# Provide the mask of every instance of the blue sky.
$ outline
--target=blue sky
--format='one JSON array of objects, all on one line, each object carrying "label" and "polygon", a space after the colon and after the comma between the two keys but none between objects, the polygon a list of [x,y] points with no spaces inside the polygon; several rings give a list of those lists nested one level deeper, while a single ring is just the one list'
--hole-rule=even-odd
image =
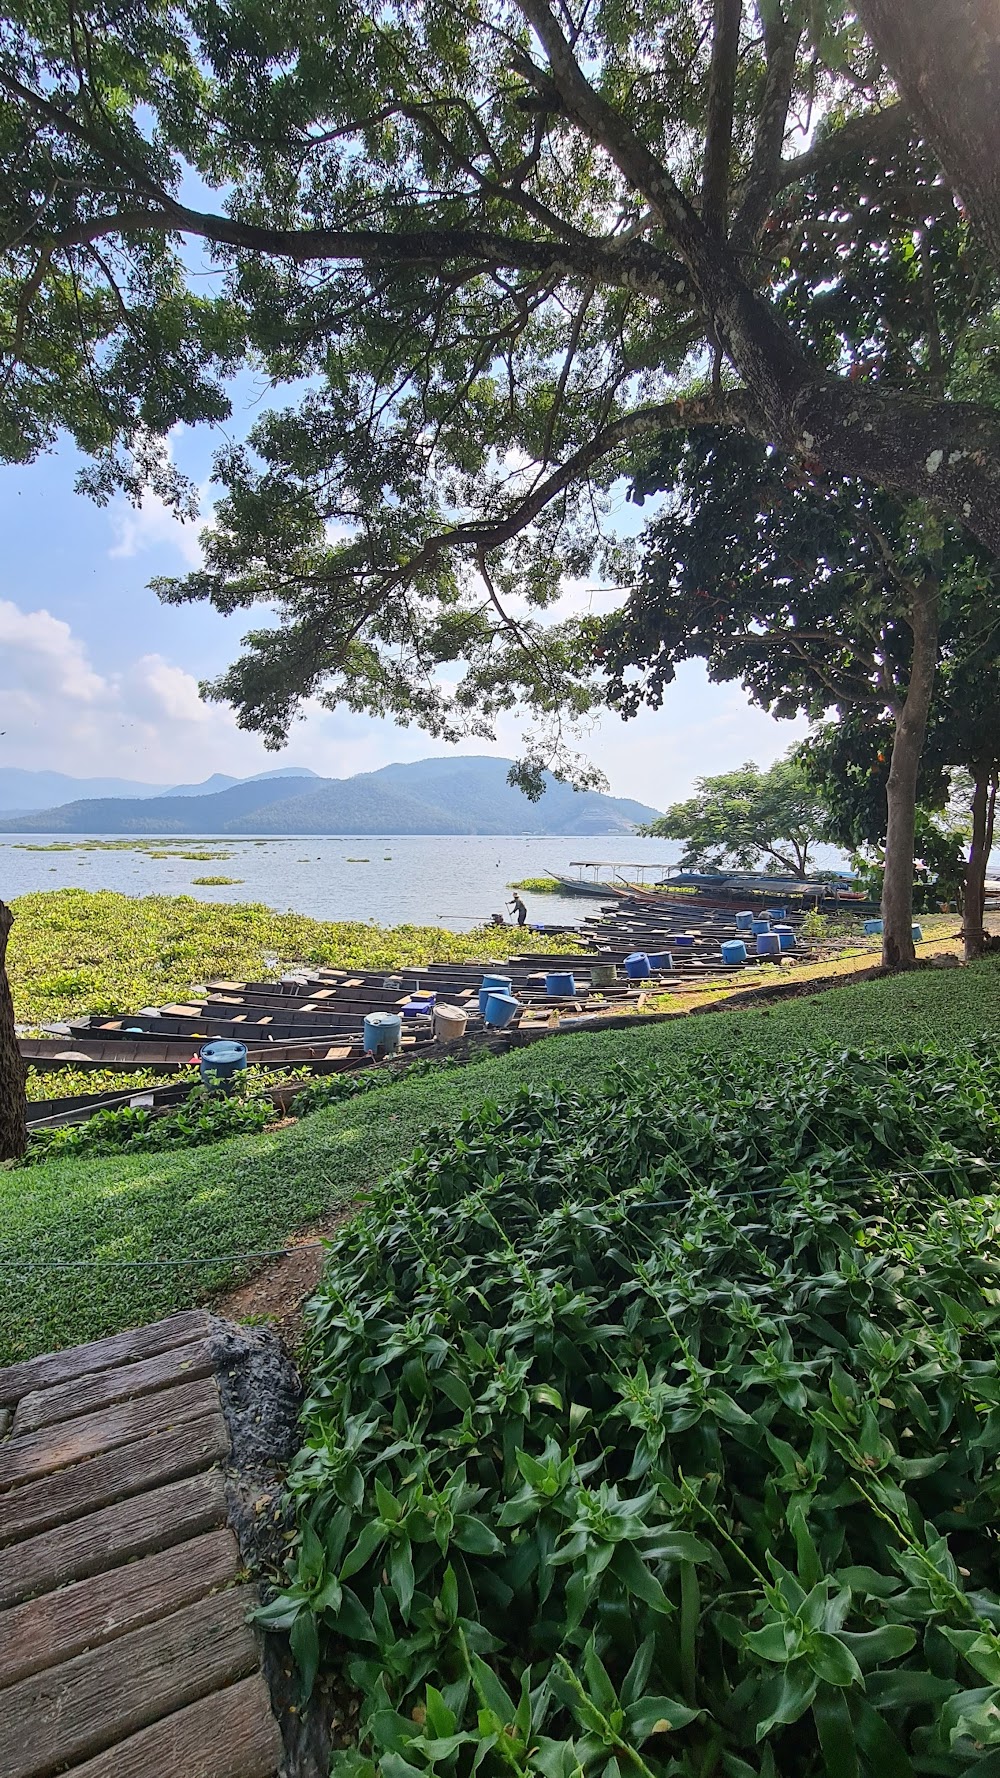
[{"label": "blue sky", "polygon": [[[0,467],[0,523],[5,542],[0,592],[0,765],[61,770],[77,776],[116,775],[165,784],[196,780],[218,770],[243,776],[279,765],[304,765],[326,776],[342,777],[389,763],[458,751],[515,755],[523,728],[513,717],[500,723],[494,745],[478,739],[456,749],[433,742],[420,731],[353,715],[312,710],[296,726],[283,754],[268,754],[257,739],[238,730],[230,710],[200,701],[196,682],[219,672],[236,654],[247,615],[225,620],[204,606],[163,607],[147,586],[152,575],[181,573],[198,562],[198,525],[182,525],[154,499],[136,511],[122,499],[101,510],[73,490],[78,458],[69,447],[26,468]],[[737,765],[749,757],[767,765],[805,731],[805,723],[778,723],[750,705],[737,686],[711,686],[697,663],[682,670],[663,707],[626,724],[608,713],[579,745],[606,773],[613,791],[660,807],[686,793],[695,777]],[[203,519],[210,514],[209,463],[223,435],[203,429],[174,436],[174,458],[204,489]],[[239,408],[226,433],[238,437],[257,413],[257,392],[241,378]],[[571,595],[574,602],[588,597],[583,588]],[[622,519],[633,529],[633,508]]]}]

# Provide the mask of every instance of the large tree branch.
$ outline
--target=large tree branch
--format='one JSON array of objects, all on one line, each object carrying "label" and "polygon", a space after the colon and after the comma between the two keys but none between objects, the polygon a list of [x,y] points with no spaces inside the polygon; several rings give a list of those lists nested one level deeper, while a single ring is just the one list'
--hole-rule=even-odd
[{"label": "large tree branch", "polygon": [[915,133],[908,108],[901,102],[894,102],[883,109],[854,116],[830,134],[822,138],[801,154],[780,162],[773,185],[775,193],[818,173],[825,174],[862,154],[881,161],[906,146]]},{"label": "large tree branch", "polygon": [[702,181],[701,214],[706,227],[713,233],[727,233],[729,173],[733,130],[735,85],[743,0],[714,0],[714,29],[707,104],[707,119]]},{"label": "large tree branch", "polygon": [[377,230],[278,229],[245,222],[219,213],[195,211],[164,196],[157,207],[132,206],[83,220],[47,241],[54,250],[87,244],[110,236],[149,232],[186,234],[217,244],[302,265],[335,261],[362,265],[440,270],[465,261],[471,271],[520,270],[540,274],[576,275],[596,283],[631,290],[650,298],[678,300],[688,287],[683,268],[673,258],[638,240],[622,244],[579,236],[575,239],[547,240],[478,228]]},{"label": "large tree branch", "polygon": [[800,32],[800,26],[785,21],[779,9],[772,10],[762,5],[760,9],[765,26],[766,69],[758,114],[750,173],[744,186],[739,210],[734,220],[732,232],[733,247],[744,253],[751,248],[768,213],[776,190],[793,84]]}]

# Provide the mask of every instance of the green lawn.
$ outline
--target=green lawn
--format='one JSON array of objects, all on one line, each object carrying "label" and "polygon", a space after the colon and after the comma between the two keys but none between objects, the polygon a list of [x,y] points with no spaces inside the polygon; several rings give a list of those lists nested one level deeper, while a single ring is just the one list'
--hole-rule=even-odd
[{"label": "green lawn", "polygon": [[[185,1306],[243,1275],[247,1268],[225,1263],[193,1270],[175,1267],[76,1266],[78,1261],[172,1260],[237,1253],[280,1245],[290,1232],[350,1200],[410,1156],[425,1131],[491,1099],[507,1100],[520,1086],[558,1077],[578,1085],[598,1082],[616,1063],[701,1065],[714,1077],[758,1075],[769,1092],[779,1088],[782,1062],[807,1047],[897,1047],[919,1039],[954,1049],[983,1032],[1000,1034],[1000,966],[992,958],[966,970],[932,971],[838,989],[769,1008],[728,1011],[625,1030],[560,1036],[465,1070],[415,1078],[315,1114],[288,1131],[231,1141],[181,1154],[66,1160],[0,1175],[0,1363],[95,1337]],[[678,1082],[678,1091],[696,1097],[689,1078]]]}]

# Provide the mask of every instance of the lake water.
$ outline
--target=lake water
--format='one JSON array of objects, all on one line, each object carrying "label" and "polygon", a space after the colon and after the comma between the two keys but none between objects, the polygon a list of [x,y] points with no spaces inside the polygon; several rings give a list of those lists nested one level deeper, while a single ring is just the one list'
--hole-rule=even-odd
[{"label": "lake water", "polygon": [[[549,868],[565,872],[578,859],[663,868],[676,861],[682,849],[679,843],[625,835],[584,837],[520,836],[285,837],[262,839],[165,836],[161,841],[141,837],[158,851],[226,854],[209,859],[153,858],[147,852],[91,850],[62,836],[18,835],[0,839],[0,898],[8,900],[26,892],[71,887],[114,890],[131,895],[188,894],[205,901],[253,901],[327,920],[371,920],[380,925],[411,923],[465,930],[504,910],[511,880],[543,876]],[[574,922],[600,904],[576,897],[524,892],[530,922]],[[230,886],[195,886],[193,878],[219,874],[240,880]],[[25,850],[57,841],[71,850]]]}]

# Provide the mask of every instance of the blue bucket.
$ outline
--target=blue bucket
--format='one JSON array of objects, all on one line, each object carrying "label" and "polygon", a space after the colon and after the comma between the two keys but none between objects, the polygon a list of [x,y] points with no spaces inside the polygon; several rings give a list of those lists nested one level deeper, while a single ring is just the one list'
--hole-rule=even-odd
[{"label": "blue bucket", "polygon": [[790,952],[796,948],[796,938],[791,926],[779,926],[774,929],[778,936],[781,952]]},{"label": "blue bucket", "polygon": [[247,1066],[247,1050],[244,1044],[230,1040],[217,1040],[204,1044],[199,1053],[201,1083],[207,1086],[213,1086],[232,1079],[236,1074],[245,1070]]},{"label": "blue bucket", "polygon": [[750,929],[753,934],[758,936],[762,935],[766,935],[770,933],[770,922],[767,920],[754,919]]},{"label": "blue bucket", "polygon": [[492,1027],[502,1029],[510,1023],[521,1004],[513,995],[500,992],[494,992],[489,995],[485,1010],[486,1023]]},{"label": "blue bucket", "polygon": [[752,930],[754,915],[751,910],[737,912],[735,916],[735,924],[738,931],[748,931]]},{"label": "blue bucket", "polygon": [[624,961],[626,976],[631,980],[646,979],[650,974],[650,962],[647,953],[636,952],[627,956]]},{"label": "blue bucket", "polygon": [[747,950],[745,944],[741,939],[722,942],[721,953],[723,962],[729,964],[736,964],[745,962],[747,957]]},{"label": "blue bucket", "polygon": [[773,932],[767,931],[756,934],[756,945],[757,955],[761,957],[779,955],[781,950],[780,935]]},{"label": "blue bucket", "polygon": [[401,1046],[402,1018],[399,1013],[377,1012],[365,1016],[363,1041],[365,1052],[377,1058],[398,1053]]},{"label": "blue bucket", "polygon": [[883,921],[880,919],[869,919],[864,922],[864,933],[869,936],[882,936],[884,929]]},{"label": "blue bucket", "polygon": [[773,907],[765,910],[766,917],[770,920],[775,921],[784,921],[786,916],[787,910],[783,907]]},{"label": "blue bucket", "polygon": [[512,977],[496,974],[484,974],[481,985],[482,988],[486,988],[501,992],[510,993],[512,985]]},{"label": "blue bucket", "polygon": [[675,949],[685,950],[689,950],[693,949],[695,941],[694,936],[689,934],[675,934],[672,938],[672,943]]},{"label": "blue bucket", "polygon": [[920,943],[923,938],[922,928],[917,924],[913,924],[911,928],[912,937],[914,944]]},{"label": "blue bucket", "polygon": [[663,953],[649,954],[649,962],[652,970],[666,971],[673,969],[673,957],[671,952],[664,952]]},{"label": "blue bucket", "polygon": [[561,973],[557,972],[545,975],[545,991],[548,996],[573,997],[576,993],[576,987],[575,976],[571,973],[565,972]]}]

